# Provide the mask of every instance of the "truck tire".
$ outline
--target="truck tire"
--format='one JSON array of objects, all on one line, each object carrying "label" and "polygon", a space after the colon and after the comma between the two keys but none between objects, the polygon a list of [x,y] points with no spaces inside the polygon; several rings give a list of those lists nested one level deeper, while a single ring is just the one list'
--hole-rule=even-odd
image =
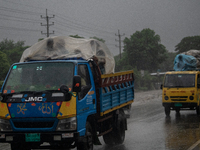
[{"label": "truck tire", "polygon": [[176,113],[180,113],[180,108],[177,108],[175,109]]},{"label": "truck tire", "polygon": [[199,115],[200,115],[200,107],[198,105],[196,108],[196,114]]},{"label": "truck tire", "polygon": [[114,145],[115,143],[114,136],[113,135],[113,131],[112,131],[108,133],[104,135],[103,134],[103,139],[105,143],[105,144],[110,145]]},{"label": "truck tire", "polygon": [[86,131],[85,135],[86,141],[79,142],[77,146],[77,150],[93,150],[93,135],[92,128],[89,122],[86,122]]},{"label": "truck tire", "polygon": [[31,149],[27,144],[23,143],[12,143],[11,146],[11,150],[31,150]]},{"label": "truck tire", "polygon": [[113,136],[115,143],[116,144],[122,144],[124,142],[125,138],[125,123],[126,119],[125,115],[123,111],[120,111],[120,113],[118,117],[118,120],[117,125],[114,129],[113,131],[114,133],[114,138]]},{"label": "truck tire", "polygon": [[126,123],[125,124],[126,120],[126,116],[123,110],[121,110],[118,116],[117,124],[114,127],[113,125],[113,130],[110,132],[104,135],[103,136],[104,141],[107,145],[111,145],[122,144],[124,141],[125,137]]},{"label": "truck tire", "polygon": [[165,107],[165,113],[168,118],[170,115],[170,107],[166,106]]}]

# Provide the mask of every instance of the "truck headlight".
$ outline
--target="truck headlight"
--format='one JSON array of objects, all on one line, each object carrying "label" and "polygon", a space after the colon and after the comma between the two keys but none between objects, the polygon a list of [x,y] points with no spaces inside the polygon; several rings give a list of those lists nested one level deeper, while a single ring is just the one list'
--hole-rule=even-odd
[{"label": "truck headlight", "polygon": [[0,131],[12,131],[12,130],[9,120],[1,119],[0,120]]},{"label": "truck headlight", "polygon": [[164,99],[167,100],[170,98],[167,96],[165,96]]},{"label": "truck headlight", "polygon": [[189,97],[190,100],[194,100],[194,97],[192,96]]},{"label": "truck headlight", "polygon": [[71,117],[73,118],[70,118],[59,120],[56,130],[59,131],[69,131],[76,130],[77,126],[77,124],[76,117]]}]

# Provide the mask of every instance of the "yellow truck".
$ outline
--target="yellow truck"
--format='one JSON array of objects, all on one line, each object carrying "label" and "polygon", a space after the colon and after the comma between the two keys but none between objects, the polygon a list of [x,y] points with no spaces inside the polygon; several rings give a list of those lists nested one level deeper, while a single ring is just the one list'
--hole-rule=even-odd
[{"label": "yellow truck", "polygon": [[196,110],[196,112],[199,116],[200,112],[199,100],[200,94],[200,71],[170,71],[166,73],[164,77],[164,81],[162,85],[161,84],[162,94],[162,104],[164,108],[166,116],[169,116],[171,110],[175,110],[178,114],[180,110]]}]

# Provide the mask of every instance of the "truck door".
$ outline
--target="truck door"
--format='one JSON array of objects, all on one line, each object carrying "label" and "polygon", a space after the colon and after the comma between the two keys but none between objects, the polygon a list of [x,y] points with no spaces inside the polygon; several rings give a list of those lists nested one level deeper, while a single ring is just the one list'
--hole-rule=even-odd
[{"label": "truck door", "polygon": [[81,129],[85,128],[86,121],[88,116],[96,113],[96,95],[94,81],[91,70],[89,66],[89,64],[78,64],[77,70],[77,74],[80,75],[81,79],[81,92],[78,93],[77,100],[77,119],[79,123],[78,124],[78,130],[83,130]]}]

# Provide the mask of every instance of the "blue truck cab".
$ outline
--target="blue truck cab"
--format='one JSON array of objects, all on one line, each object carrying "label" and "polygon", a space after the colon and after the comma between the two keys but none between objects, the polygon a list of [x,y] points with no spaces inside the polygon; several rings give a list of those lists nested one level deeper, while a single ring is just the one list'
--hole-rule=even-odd
[{"label": "blue truck cab", "polygon": [[31,61],[13,64],[10,69],[6,77],[3,85],[1,89],[0,100],[0,143],[11,143],[11,150],[18,150],[38,148],[49,148],[54,149],[73,148],[77,147],[78,150],[89,150],[93,149],[93,144],[100,144],[98,137],[103,136],[105,143],[110,145],[123,143],[125,136],[125,130],[127,130],[127,122],[124,109],[130,107],[134,98],[134,82],[133,71],[129,71],[110,74],[101,74],[100,66],[93,60],[85,60],[81,58],[71,58],[69,59],[48,60],[36,61]]}]

